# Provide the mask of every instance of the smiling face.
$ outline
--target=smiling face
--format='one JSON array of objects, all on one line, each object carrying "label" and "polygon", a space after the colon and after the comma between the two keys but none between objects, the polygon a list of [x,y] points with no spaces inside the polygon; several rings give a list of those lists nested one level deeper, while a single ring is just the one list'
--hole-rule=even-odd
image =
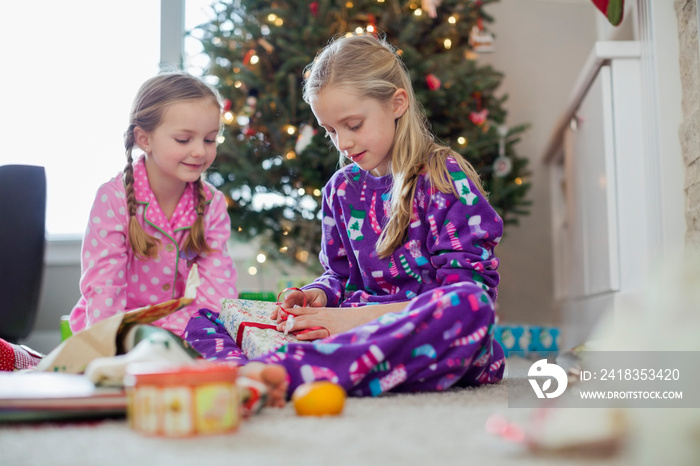
[{"label": "smiling face", "polygon": [[386,175],[389,171],[391,155],[395,132],[395,119],[401,116],[406,109],[406,90],[398,89],[390,101],[384,103],[372,98],[362,98],[348,88],[336,86],[327,86],[320,90],[310,101],[311,108],[319,124],[323,128],[341,154],[357,164],[360,168],[378,176]]},{"label": "smiling face", "polygon": [[172,103],[165,109],[160,123],[152,132],[145,132],[139,128],[135,129],[136,142],[146,153],[146,166],[152,188],[170,186],[180,186],[184,189],[185,183],[196,181],[213,162],[216,155],[216,140],[219,130],[220,115],[218,104],[208,97]]}]

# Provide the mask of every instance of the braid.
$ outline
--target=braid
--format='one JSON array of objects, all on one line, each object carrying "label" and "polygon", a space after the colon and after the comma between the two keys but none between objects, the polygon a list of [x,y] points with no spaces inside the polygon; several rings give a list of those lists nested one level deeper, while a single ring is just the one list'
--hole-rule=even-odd
[{"label": "braid", "polygon": [[190,233],[185,242],[183,249],[188,253],[193,253],[198,254],[212,252],[206,241],[204,223],[205,199],[205,188],[201,178],[196,181],[197,197],[197,201],[195,209],[197,214],[197,218],[191,229]]},{"label": "braid", "polygon": [[136,203],[133,185],[134,179],[131,153],[129,151],[129,155],[127,157],[127,164],[123,170],[124,184],[126,192],[127,200],[127,208],[129,217],[134,217],[136,214]]},{"label": "braid", "polygon": [[196,182],[197,186],[197,203],[196,210],[198,217],[203,217],[205,208],[205,198],[206,198],[204,189],[204,185],[200,177]]},{"label": "braid", "polygon": [[134,129],[135,125],[130,125],[125,135],[125,140],[127,163],[123,171],[124,184],[127,198],[127,208],[129,217],[128,228],[128,237],[132,248],[136,255],[146,259],[148,258],[153,259],[157,258],[160,241],[145,232],[136,218],[137,204],[134,188],[134,180],[132,150],[134,145]]}]

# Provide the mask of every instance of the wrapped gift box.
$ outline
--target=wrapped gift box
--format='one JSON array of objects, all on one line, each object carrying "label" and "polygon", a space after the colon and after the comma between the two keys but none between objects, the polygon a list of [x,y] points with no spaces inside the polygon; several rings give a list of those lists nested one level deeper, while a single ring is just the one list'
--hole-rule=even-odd
[{"label": "wrapped gift box", "polygon": [[278,304],[273,302],[238,299],[222,299],[219,318],[228,332],[247,357],[251,359],[276,351],[288,343],[300,341],[292,334],[285,334],[277,330],[275,322],[269,317]]},{"label": "wrapped gift box", "polygon": [[544,357],[558,354],[560,350],[560,330],[556,327],[540,326],[520,324],[500,324],[496,326],[494,334],[496,340],[502,347],[506,356],[510,354],[531,358]]}]

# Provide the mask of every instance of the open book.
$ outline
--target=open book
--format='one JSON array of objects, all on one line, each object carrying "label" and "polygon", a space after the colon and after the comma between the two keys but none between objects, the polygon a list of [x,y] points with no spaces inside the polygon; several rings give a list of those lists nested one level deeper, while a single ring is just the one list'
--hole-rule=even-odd
[{"label": "open book", "polygon": [[61,373],[26,371],[27,372],[0,372],[0,423],[4,422],[83,419],[113,417],[124,417],[126,413],[126,394],[122,388],[96,387],[85,375]]}]

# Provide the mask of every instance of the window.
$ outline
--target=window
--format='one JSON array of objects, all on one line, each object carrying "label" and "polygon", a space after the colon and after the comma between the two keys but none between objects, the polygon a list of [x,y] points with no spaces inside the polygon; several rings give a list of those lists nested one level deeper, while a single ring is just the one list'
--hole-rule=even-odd
[{"label": "window", "polygon": [[[161,2],[153,0],[122,0],[118,2],[100,2],[98,9],[92,0],[64,0],[60,2],[35,2],[7,1],[0,6],[0,40],[3,45],[3,84],[0,88],[3,115],[0,133],[4,142],[0,157],[0,164],[23,164],[44,165],[47,175],[47,235],[51,239],[82,236],[97,187],[119,173],[125,163],[123,138],[132,101],[141,83],[157,72],[160,60],[161,13],[165,19],[167,10],[161,11]],[[195,12],[189,20],[186,12],[185,27],[205,22],[204,9],[212,0],[187,0],[185,10]],[[163,8],[181,8],[180,1],[162,0]]]}]

